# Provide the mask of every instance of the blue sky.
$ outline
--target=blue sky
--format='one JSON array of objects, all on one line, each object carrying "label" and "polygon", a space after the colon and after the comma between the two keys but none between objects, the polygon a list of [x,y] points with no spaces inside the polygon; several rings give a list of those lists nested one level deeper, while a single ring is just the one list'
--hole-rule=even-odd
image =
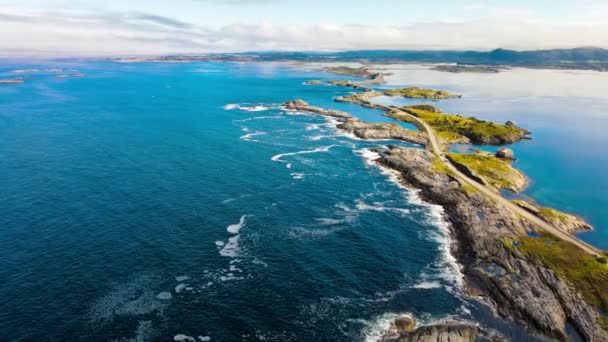
[{"label": "blue sky", "polygon": [[563,0],[509,1],[466,0],[462,1],[358,0],[164,0],[107,0],[103,1],[81,0],[0,0],[0,50],[7,54],[69,54],[92,55],[115,54],[150,54],[176,52],[202,52],[268,50],[313,50],[382,49],[475,49],[484,50],[500,47],[519,49],[584,46],[597,46],[608,47],[608,0],[567,1]]}]

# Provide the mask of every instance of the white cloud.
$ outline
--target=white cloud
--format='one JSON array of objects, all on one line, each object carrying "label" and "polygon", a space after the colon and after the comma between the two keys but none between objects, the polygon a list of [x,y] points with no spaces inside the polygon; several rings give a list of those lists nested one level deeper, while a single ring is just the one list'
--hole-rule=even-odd
[{"label": "white cloud", "polygon": [[592,46],[608,47],[608,25],[563,25],[547,24],[519,21],[499,21],[493,20],[457,23],[424,23],[405,26],[383,26],[347,25],[332,23],[322,23],[311,25],[279,25],[268,22],[253,25],[236,23],[217,29],[212,29],[155,14],[139,13],[47,12],[25,11],[13,8],[0,8],[0,55],[34,55],[38,54],[83,56],[129,54],[157,54],[181,52],[220,52],[266,50],[337,50],[370,49],[489,49],[500,47],[518,49],[535,49],[561,47]]}]

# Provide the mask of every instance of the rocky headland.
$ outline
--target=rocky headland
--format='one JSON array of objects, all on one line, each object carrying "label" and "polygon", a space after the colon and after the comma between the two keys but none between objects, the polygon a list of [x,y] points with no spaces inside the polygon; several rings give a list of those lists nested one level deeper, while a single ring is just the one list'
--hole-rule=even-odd
[{"label": "rocky headland", "polygon": [[[381,155],[377,163],[398,172],[404,185],[418,189],[425,200],[442,206],[456,241],[451,248],[465,275],[465,294],[488,303],[502,316],[510,318],[534,332],[563,341],[571,340],[574,334],[586,341],[608,341],[608,320],[604,314],[608,309],[608,266],[606,258],[589,254],[578,246],[547,233],[503,204],[487,196],[465,182],[429,149],[390,147],[376,151]],[[285,102],[282,108],[318,114],[339,120],[337,127],[362,139],[397,139],[429,146],[428,136],[422,132],[417,139],[407,130],[405,137],[400,126],[389,123],[365,123],[347,113],[315,107],[301,100]],[[468,341],[485,336],[480,329],[469,325],[447,326],[440,324],[412,330],[409,324],[396,321],[385,337],[385,341],[417,341],[426,338],[452,338],[456,341]],[[488,175],[482,172],[483,167],[492,169],[497,162],[510,166],[508,162],[488,154],[469,155],[484,160],[476,171],[488,183]],[[505,182],[506,176],[498,173],[493,181]],[[522,186],[515,183],[508,185],[515,190]],[[495,188],[505,188],[506,184],[497,184]],[[501,340],[496,335],[491,338]]]},{"label": "rocky headland", "polygon": [[328,110],[310,105],[302,100],[293,100],[287,102],[282,105],[283,109],[306,112],[339,119],[338,128],[357,137],[362,139],[399,140],[407,142],[426,146],[428,143],[428,137],[423,133],[406,129],[394,123],[370,123],[364,122],[354,117],[348,113],[334,110]]},{"label": "rocky headland", "polygon": [[[436,157],[427,150],[394,147],[380,152],[379,164],[399,172],[402,182],[408,186],[418,188],[423,199],[443,206],[457,242],[452,246],[453,253],[461,264],[466,278],[466,292],[473,297],[481,296],[487,301],[493,304],[500,315],[512,318],[532,330],[557,339],[566,341],[570,339],[566,327],[571,324],[583,339],[589,341],[608,341],[608,333],[605,329],[606,318],[602,313],[607,307],[599,290],[608,285],[608,272],[600,271],[605,265],[603,261],[581,252],[577,247],[553,237],[549,240],[529,236],[529,232],[536,228],[501,204],[491,200],[443,170],[436,167]],[[572,257],[572,251],[577,250],[581,257],[569,267],[590,276],[604,276],[603,281],[595,279],[591,290],[581,281],[577,281],[553,263],[547,263],[541,247],[527,248],[533,238],[535,244],[546,245],[553,249],[555,244],[561,245],[567,252],[561,257]],[[586,267],[599,271],[590,274]]]}]

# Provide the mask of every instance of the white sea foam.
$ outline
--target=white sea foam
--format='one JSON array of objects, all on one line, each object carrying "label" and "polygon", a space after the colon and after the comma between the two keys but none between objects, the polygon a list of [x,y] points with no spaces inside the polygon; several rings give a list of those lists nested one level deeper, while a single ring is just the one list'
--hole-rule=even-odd
[{"label": "white sea foam", "polygon": [[226,110],[234,110],[236,109],[249,112],[253,112],[266,111],[271,109],[277,105],[270,105],[270,106],[258,104],[251,104],[253,105],[245,104],[228,104],[224,106],[225,111]]},{"label": "white sea foam", "polygon": [[360,199],[356,201],[356,207],[358,210],[365,211],[391,212],[397,212],[405,215],[410,213],[410,210],[406,208],[388,207],[384,206],[382,202],[375,202],[371,205],[366,203]]},{"label": "white sea foam", "polygon": [[173,340],[177,342],[196,342],[196,341],[193,337],[183,334],[178,334],[174,336]]},{"label": "white sea foam", "polygon": [[178,294],[182,292],[188,285],[184,283],[180,283],[182,284],[179,284],[175,287],[174,292]]},{"label": "white sea foam", "polygon": [[[405,191],[405,195],[408,203],[423,208],[427,222],[439,229],[430,235],[439,243],[440,255],[440,259],[433,266],[438,278],[448,282],[460,290],[463,286],[464,278],[461,268],[456,259],[451,253],[451,249],[452,240],[449,223],[444,219],[444,210],[441,206],[424,202],[419,195],[419,190],[405,187],[401,181],[401,175],[396,171],[379,165],[375,162],[381,155],[368,149],[363,149],[354,151],[363,157],[367,165],[374,165],[378,167],[382,174],[386,176],[388,180],[395,184]],[[359,209],[368,208],[363,202],[357,204]],[[407,212],[403,211],[404,215]]]},{"label": "white sea foam", "polygon": [[271,116],[261,116],[253,117],[242,119],[233,120],[232,122],[235,123],[240,123],[247,122],[255,120],[275,119],[282,119],[285,117],[278,115],[275,115]]},{"label": "white sea foam", "polygon": [[227,227],[227,231],[232,234],[239,234],[240,231],[244,226],[246,222],[248,215],[244,215],[240,218],[239,223],[230,225]]},{"label": "white sea foam", "polygon": [[418,289],[432,289],[441,288],[441,284],[439,282],[435,281],[422,281],[412,286],[413,288]]},{"label": "white sea foam", "polygon": [[254,133],[249,133],[240,137],[241,140],[250,141],[258,141],[253,139],[252,138],[256,136],[266,135],[268,133],[264,132],[256,132]]},{"label": "white sea foam", "polygon": [[328,145],[330,146],[318,147],[312,150],[306,150],[294,152],[278,154],[272,157],[271,160],[273,161],[277,161],[285,163],[287,168],[291,168],[291,163],[289,163],[281,159],[281,158],[286,157],[303,154],[307,154],[318,153],[327,152],[332,148],[338,146],[336,145]]},{"label": "white sea foam", "polygon": [[292,173],[289,175],[291,175],[293,179],[298,180],[304,179],[305,175],[304,173]]},{"label": "white sea foam", "polygon": [[190,279],[190,277],[188,276],[179,276],[175,277],[175,279],[177,282],[183,282]]},{"label": "white sea foam", "polygon": [[162,292],[158,294],[157,294],[156,298],[162,300],[168,300],[172,299],[172,296],[170,292],[168,292],[164,291],[166,292]]},{"label": "white sea foam", "polygon": [[239,255],[240,249],[239,243],[240,235],[236,235],[228,239],[228,241],[220,250],[220,255],[226,257],[236,257]]},{"label": "white sea foam", "polygon": [[336,225],[344,222],[344,220],[329,218],[319,218],[315,220],[320,224],[326,226],[332,225]]}]

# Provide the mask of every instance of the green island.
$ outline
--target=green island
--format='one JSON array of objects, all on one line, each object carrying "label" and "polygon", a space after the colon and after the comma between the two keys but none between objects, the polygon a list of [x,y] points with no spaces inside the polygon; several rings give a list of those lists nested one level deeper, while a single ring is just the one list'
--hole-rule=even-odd
[{"label": "green island", "polygon": [[336,74],[347,76],[359,77],[368,78],[374,78],[372,77],[378,73],[370,72],[367,68],[363,67],[357,68],[345,66],[338,66],[334,67],[328,67],[323,69],[323,71]]},{"label": "green island", "polygon": [[498,73],[506,69],[503,67],[475,65],[438,65],[431,68],[431,70],[453,73],[480,73],[493,74]]},{"label": "green island", "polygon": [[[503,243],[509,248],[516,248],[527,256],[536,260],[544,266],[554,271],[561,277],[568,280],[581,294],[587,302],[603,312],[608,312],[608,270],[607,255],[596,257],[590,255],[571,243],[546,233],[540,233],[538,237],[532,236],[519,237],[512,239],[504,239]],[[608,318],[604,316],[602,322],[603,328],[608,329]]]},{"label": "green island", "polygon": [[[530,132],[522,128],[516,126],[510,122],[506,124],[498,124],[477,119],[478,118],[443,113],[440,109],[430,105],[416,105],[412,106],[401,107],[400,110],[417,117],[427,123],[435,130],[438,135],[449,143],[472,143],[482,145],[500,145],[512,143],[527,139]],[[397,120],[404,121],[412,123],[412,118],[397,111],[389,111],[387,115]]]},{"label": "green island", "polygon": [[438,100],[450,99],[461,98],[463,95],[456,94],[443,90],[436,90],[417,87],[408,87],[406,88],[400,88],[387,90],[383,91],[383,95],[396,97],[399,96],[407,98],[415,99]]},{"label": "green island", "polygon": [[528,182],[526,177],[518,170],[511,166],[511,164],[488,153],[463,154],[457,153],[447,153],[447,157],[460,171],[482,184],[490,186],[497,190],[504,189],[516,192],[522,191],[526,186]]}]

